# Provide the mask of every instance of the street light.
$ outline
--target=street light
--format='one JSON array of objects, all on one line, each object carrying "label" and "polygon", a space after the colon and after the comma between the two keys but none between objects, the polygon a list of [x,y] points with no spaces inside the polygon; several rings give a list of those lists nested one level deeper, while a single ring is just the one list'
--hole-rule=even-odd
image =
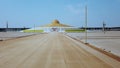
[{"label": "street light", "polygon": [[7,20],[6,25],[6,32],[7,32],[9,27],[8,22]]},{"label": "street light", "polygon": [[85,7],[85,44],[89,44],[87,42],[87,4]]},{"label": "street light", "polygon": [[103,31],[105,35],[105,27],[106,25],[104,21],[103,22]]}]

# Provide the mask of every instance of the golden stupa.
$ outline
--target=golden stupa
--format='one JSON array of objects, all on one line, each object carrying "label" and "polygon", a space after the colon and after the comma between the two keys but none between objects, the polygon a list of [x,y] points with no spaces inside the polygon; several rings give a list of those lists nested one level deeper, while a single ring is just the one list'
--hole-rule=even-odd
[{"label": "golden stupa", "polygon": [[51,23],[43,26],[41,27],[71,27],[71,26],[63,24],[61,24],[57,19],[55,20]]}]

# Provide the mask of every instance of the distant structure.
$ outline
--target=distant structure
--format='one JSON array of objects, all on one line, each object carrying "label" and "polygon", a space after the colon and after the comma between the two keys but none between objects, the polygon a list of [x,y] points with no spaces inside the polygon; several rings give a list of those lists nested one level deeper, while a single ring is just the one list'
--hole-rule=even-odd
[{"label": "distant structure", "polygon": [[9,28],[8,21],[6,23],[6,32],[10,30],[7,29]]},{"label": "distant structure", "polygon": [[17,32],[28,29],[30,28],[0,28],[0,32]]},{"label": "distant structure", "polygon": [[71,27],[71,26],[63,24],[62,24],[56,19],[52,21],[52,23],[42,26],[43,27]]},{"label": "distant structure", "polygon": [[62,24],[56,19],[54,20],[49,24],[37,27],[35,27],[35,24],[33,28],[25,28],[27,27],[19,28],[10,28],[8,22],[6,22],[6,27],[4,28],[0,28],[0,32],[11,32],[15,31],[16,32],[17,31],[22,32],[26,31],[24,32],[33,32],[37,31],[40,32],[38,31],[47,32],[65,32],[67,30],[72,30],[76,29],[74,30],[79,29],[84,29],[92,31],[103,31],[103,28],[104,26],[104,30],[107,31],[120,31],[120,27],[105,27],[105,25],[106,25],[103,21],[103,27],[89,27],[85,28],[87,27],[74,27],[69,25],[63,24]]},{"label": "distant structure", "polygon": [[104,21],[103,22],[103,32],[105,32],[105,27],[106,25]]},{"label": "distant structure", "polygon": [[69,26],[71,25],[62,24],[56,19],[54,20],[49,24],[38,27],[35,27],[27,30],[24,32],[29,32],[30,31],[31,32],[43,30],[43,32],[65,32],[66,29],[73,29],[78,27]]},{"label": "distant structure", "polygon": [[[94,31],[103,31],[103,27],[87,27],[87,30]],[[120,31],[120,27],[105,27],[105,31]],[[81,27],[78,29],[85,29],[85,27]]]},{"label": "distant structure", "polygon": [[6,27],[4,28],[0,28],[0,32],[14,32],[18,31],[18,32],[22,30],[28,29],[30,28],[24,28],[26,27],[20,28],[11,28],[9,27],[9,23],[10,22],[6,21]]},{"label": "distant structure", "polygon": [[8,28],[9,27],[8,22],[7,20],[6,24],[6,28]]}]

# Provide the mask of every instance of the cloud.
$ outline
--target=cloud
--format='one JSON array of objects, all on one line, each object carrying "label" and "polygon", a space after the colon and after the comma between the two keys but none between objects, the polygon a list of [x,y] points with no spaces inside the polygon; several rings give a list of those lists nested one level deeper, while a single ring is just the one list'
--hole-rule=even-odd
[{"label": "cloud", "polygon": [[66,7],[69,12],[76,14],[80,14],[84,12],[84,9],[85,5],[81,4],[76,4],[74,5],[70,4],[72,5],[67,5],[67,7]]},{"label": "cloud", "polygon": [[70,12],[77,14],[81,13],[80,12],[80,9],[75,7],[76,6],[70,5],[68,5],[67,8]]}]

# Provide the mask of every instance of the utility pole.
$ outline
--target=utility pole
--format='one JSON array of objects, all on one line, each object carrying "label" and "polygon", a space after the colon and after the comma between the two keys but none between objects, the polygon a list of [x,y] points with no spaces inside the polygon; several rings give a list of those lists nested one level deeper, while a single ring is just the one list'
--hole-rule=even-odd
[{"label": "utility pole", "polygon": [[8,28],[8,20],[6,23],[6,28]]},{"label": "utility pole", "polygon": [[87,10],[88,12],[87,8],[87,4],[85,7],[85,44],[87,44]]},{"label": "utility pole", "polygon": [[6,32],[7,32],[9,27],[8,22],[7,20],[6,25]]},{"label": "utility pole", "polygon": [[105,35],[105,27],[106,25],[104,21],[103,22],[103,31]]}]

